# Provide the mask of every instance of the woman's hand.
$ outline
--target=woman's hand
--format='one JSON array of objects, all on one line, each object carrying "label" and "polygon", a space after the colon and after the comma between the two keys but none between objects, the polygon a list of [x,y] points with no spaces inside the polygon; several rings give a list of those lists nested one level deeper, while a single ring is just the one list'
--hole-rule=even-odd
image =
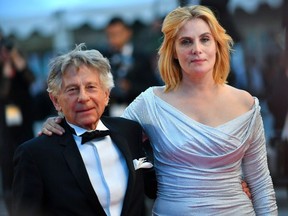
[{"label": "woman's hand", "polygon": [[252,195],[251,194],[250,189],[245,181],[242,180],[241,183],[243,192],[244,191],[250,200],[251,198],[252,200]]},{"label": "woman's hand", "polygon": [[62,118],[60,117],[49,117],[43,124],[42,129],[38,134],[39,136],[43,134],[50,136],[54,133],[60,135],[61,135],[66,132],[65,131],[64,128],[62,128],[59,124],[62,120]]}]

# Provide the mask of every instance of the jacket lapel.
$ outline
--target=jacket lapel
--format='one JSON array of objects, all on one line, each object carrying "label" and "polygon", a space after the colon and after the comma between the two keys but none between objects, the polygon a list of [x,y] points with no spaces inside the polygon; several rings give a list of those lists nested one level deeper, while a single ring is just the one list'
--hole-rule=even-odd
[{"label": "jacket lapel", "polygon": [[123,155],[126,161],[126,162],[129,172],[127,187],[127,190],[125,196],[121,215],[125,215],[126,210],[130,205],[135,184],[136,175],[135,170],[133,163],[133,159],[127,140],[124,135],[120,134],[118,129],[110,125],[109,122],[114,120],[111,118],[101,118],[102,121],[105,126],[110,130],[111,134],[111,138],[115,144],[119,149]]},{"label": "jacket lapel", "polygon": [[[65,145],[65,149],[63,153],[68,165],[70,169],[77,181],[81,189],[86,194],[91,205],[95,210],[98,216],[107,216],[95,192],[91,183],[87,172],[80,153],[75,142],[66,122],[67,121],[63,121],[62,125],[65,129],[66,133],[62,136],[65,136],[64,140],[63,145]],[[125,136],[119,133],[117,128],[110,125],[109,122],[114,120],[111,118],[106,118],[104,119],[100,118],[104,124],[111,132],[111,138],[115,144],[119,149],[125,158],[129,173],[127,189],[125,196],[121,215],[125,215],[125,213],[131,204],[133,191],[135,186],[136,175],[131,152]]]},{"label": "jacket lapel", "polygon": [[79,150],[73,138],[73,136],[69,130],[66,121],[63,121],[63,126],[65,129],[66,133],[63,135],[65,140],[64,139],[63,145],[65,145],[65,149],[63,152],[65,158],[70,169],[78,183],[82,191],[86,194],[91,205],[95,210],[98,213],[95,215],[105,216],[107,216],[106,215],[100,203],[91,183]]}]

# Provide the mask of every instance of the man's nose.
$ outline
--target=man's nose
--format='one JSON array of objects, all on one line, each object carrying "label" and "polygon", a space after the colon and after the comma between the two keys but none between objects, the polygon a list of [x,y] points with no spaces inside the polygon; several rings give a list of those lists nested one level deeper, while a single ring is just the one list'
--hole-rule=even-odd
[{"label": "man's nose", "polygon": [[89,100],[90,97],[89,96],[84,88],[82,88],[79,90],[78,101],[79,102],[84,102],[88,100]]}]

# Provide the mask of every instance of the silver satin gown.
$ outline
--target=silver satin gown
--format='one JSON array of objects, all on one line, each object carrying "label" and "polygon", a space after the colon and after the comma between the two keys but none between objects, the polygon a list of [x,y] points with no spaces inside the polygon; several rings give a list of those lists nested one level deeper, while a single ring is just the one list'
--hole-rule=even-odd
[{"label": "silver satin gown", "polygon": [[[157,197],[153,209],[153,215],[169,216],[216,215],[226,216],[247,215],[277,215],[277,208],[275,194],[267,163],[264,129],[258,100],[256,97],[254,107],[246,113],[228,122],[217,127],[206,126],[190,118],[154,94],[153,89],[156,87],[151,87],[144,92],[131,103],[122,116],[139,122],[150,139],[154,153],[154,166],[157,174],[158,188]],[[253,197],[252,202],[242,190],[241,182],[242,176],[249,185]]]}]

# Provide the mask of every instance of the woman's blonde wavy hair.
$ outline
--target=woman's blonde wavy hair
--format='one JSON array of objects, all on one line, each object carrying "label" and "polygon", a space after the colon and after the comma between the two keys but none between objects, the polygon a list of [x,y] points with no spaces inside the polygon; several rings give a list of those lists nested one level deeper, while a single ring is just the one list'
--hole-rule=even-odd
[{"label": "woman's blonde wavy hair", "polygon": [[168,14],[165,18],[163,22],[162,30],[163,36],[163,41],[159,49],[158,54],[159,55],[158,66],[162,79],[165,83],[166,86],[165,89],[166,92],[174,89],[178,87],[182,79],[182,73],[181,68],[178,62],[174,57],[175,51],[175,41],[178,33],[182,26],[188,21],[197,18],[204,20],[209,26],[213,37],[216,43],[216,60],[213,72],[213,77],[216,83],[221,84],[227,83],[227,78],[230,71],[230,53],[232,49],[233,41],[231,37],[227,34],[225,30],[220,24],[212,11],[207,7],[199,5],[195,5],[193,6],[179,7],[174,10]]}]

